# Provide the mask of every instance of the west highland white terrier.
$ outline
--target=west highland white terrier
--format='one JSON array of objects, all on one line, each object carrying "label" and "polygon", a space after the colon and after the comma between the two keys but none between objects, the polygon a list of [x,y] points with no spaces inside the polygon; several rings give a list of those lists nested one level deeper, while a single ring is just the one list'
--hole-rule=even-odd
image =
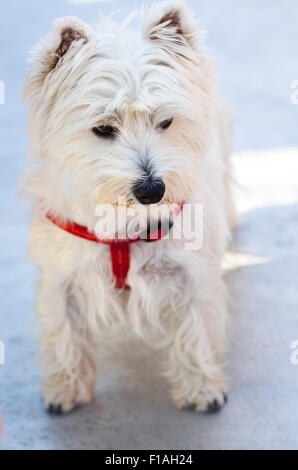
[{"label": "west highland white terrier", "polygon": [[[169,381],[174,402],[179,408],[191,406],[198,410],[218,411],[227,400],[227,386],[221,366],[227,342],[228,318],[225,287],[222,277],[222,262],[234,221],[234,212],[230,192],[230,162],[232,128],[229,108],[218,94],[215,64],[206,52],[198,25],[184,2],[168,1],[143,8],[118,26],[111,18],[103,18],[94,29],[73,16],[55,20],[53,32],[46,36],[35,49],[23,93],[29,112],[29,129],[32,156],[24,185],[36,203],[30,238],[30,254],[41,272],[37,296],[37,313],[42,326],[42,346],[41,350],[44,400],[49,412],[63,413],[92,400],[96,379],[98,344],[108,343],[125,331],[133,332],[154,348],[159,348],[161,371]],[[178,226],[192,222],[193,207],[202,207],[204,216],[195,230],[203,232],[203,241],[190,249],[185,248],[188,237]],[[139,34],[129,30],[129,24],[138,16],[141,26]],[[102,207],[113,209],[113,217],[108,209],[105,217],[98,215]],[[123,228],[127,229],[123,238],[118,235]],[[156,228],[151,229],[152,213]]]}]

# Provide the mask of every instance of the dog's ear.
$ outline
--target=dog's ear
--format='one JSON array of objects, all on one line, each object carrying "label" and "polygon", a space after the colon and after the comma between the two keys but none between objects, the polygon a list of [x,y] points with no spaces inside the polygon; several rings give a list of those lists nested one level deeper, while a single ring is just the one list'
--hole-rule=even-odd
[{"label": "dog's ear", "polygon": [[40,90],[49,74],[56,69],[67,64],[71,64],[73,58],[89,41],[93,35],[93,31],[90,26],[75,17],[66,17],[55,20],[52,32],[43,38],[34,50],[32,58],[30,59],[31,65],[26,77],[23,97],[25,102],[37,96]]},{"label": "dog's ear", "polygon": [[66,57],[71,51],[75,52],[92,37],[92,30],[90,26],[75,17],[63,17],[54,21],[53,27],[53,31],[43,39],[36,48],[34,52],[33,62],[39,63],[40,69],[43,73],[45,75],[55,68],[61,59]]},{"label": "dog's ear", "polygon": [[165,41],[169,48],[171,44],[174,46],[182,45],[191,47],[192,48],[198,48],[199,44],[199,39],[198,26],[185,2],[181,1],[165,1],[157,4],[144,14],[143,27],[143,32],[145,39],[157,42],[161,45],[165,45]]},{"label": "dog's ear", "polygon": [[91,28],[86,24],[81,21],[75,17],[67,17],[55,20],[54,25],[54,33],[58,46],[55,52],[58,60],[64,56],[69,50],[73,46],[87,42],[91,34]]}]

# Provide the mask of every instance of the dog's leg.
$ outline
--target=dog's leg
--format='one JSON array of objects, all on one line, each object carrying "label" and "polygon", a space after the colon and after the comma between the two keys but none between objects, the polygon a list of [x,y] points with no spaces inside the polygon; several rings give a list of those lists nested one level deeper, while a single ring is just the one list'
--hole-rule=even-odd
[{"label": "dog's leg", "polygon": [[41,353],[43,382],[43,392],[45,404],[48,411],[54,413],[66,413],[78,405],[87,403],[92,399],[96,376],[96,346],[89,334],[86,320],[84,316],[85,312],[80,310],[84,301],[82,293],[76,292],[70,282],[64,282],[58,279],[59,275],[55,273],[46,273],[41,277],[37,301],[37,312],[43,328]]},{"label": "dog's leg", "polygon": [[220,275],[211,274],[208,279],[201,280],[186,310],[180,312],[176,330],[173,334],[173,341],[168,352],[166,363],[165,374],[171,382],[173,400],[178,408],[192,407],[198,410],[218,411],[227,400],[227,387],[220,363],[226,346],[227,326],[227,314],[225,304],[225,288]]}]

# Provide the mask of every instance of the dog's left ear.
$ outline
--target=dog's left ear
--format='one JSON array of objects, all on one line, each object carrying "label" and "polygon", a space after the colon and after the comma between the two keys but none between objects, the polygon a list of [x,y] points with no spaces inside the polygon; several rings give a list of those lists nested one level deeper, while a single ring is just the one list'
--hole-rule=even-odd
[{"label": "dog's left ear", "polygon": [[199,48],[199,37],[198,26],[185,2],[181,1],[166,1],[154,5],[150,10],[145,13],[143,23],[143,32],[145,39],[157,42],[161,45],[165,45],[165,41],[167,43],[167,47],[180,45],[189,46],[192,48]]}]

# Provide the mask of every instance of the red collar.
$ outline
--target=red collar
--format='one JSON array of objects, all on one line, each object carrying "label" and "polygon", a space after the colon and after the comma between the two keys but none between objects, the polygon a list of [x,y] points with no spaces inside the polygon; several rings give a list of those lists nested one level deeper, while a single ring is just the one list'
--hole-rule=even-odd
[{"label": "red collar", "polygon": [[[115,283],[115,287],[128,290],[130,287],[126,282],[127,277],[130,265],[129,244],[143,240],[144,241],[153,242],[161,240],[165,235],[159,222],[157,231],[152,233],[148,233],[145,239],[140,236],[134,239],[117,240],[99,239],[94,232],[89,232],[87,228],[74,222],[68,220],[64,221],[50,213],[49,212],[46,216],[51,222],[63,230],[76,236],[93,242],[105,244],[110,246],[110,250],[112,266],[112,270]],[[177,215],[182,211],[184,202],[180,202],[176,214]]]}]

